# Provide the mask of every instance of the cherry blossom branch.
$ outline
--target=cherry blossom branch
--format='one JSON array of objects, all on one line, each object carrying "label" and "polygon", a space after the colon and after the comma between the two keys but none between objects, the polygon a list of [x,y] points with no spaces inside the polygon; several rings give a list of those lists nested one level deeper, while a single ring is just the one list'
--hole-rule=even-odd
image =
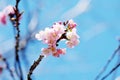
[{"label": "cherry blossom branch", "polygon": [[108,74],[104,76],[101,80],[104,80],[113,72],[120,66],[120,63],[114,67]]},{"label": "cherry blossom branch", "polygon": [[[41,40],[48,45],[48,48],[43,48],[41,49],[42,53],[37,60],[38,61],[35,61],[31,67],[30,66],[29,72],[27,76],[27,79],[29,80],[33,80],[29,77],[33,74],[32,73],[37,66],[38,66],[40,62],[43,58],[43,57],[51,54],[52,55],[55,57],[59,57],[61,54],[65,54],[66,50],[66,49],[57,48],[58,44],[59,41],[63,39],[66,39],[67,40],[66,43],[68,47],[73,48],[75,46],[79,43],[79,36],[77,35],[75,27],[76,27],[76,23],[72,20],[68,20],[70,21],[67,21],[67,23],[58,22],[54,23],[52,27],[51,28],[47,28],[43,31],[41,31],[37,34],[34,36],[39,40]],[[67,25],[66,27],[64,26]],[[67,24],[68,22],[68,26]]]},{"label": "cherry blossom branch", "polygon": [[69,40],[68,39],[66,36],[66,33],[63,33],[60,38],[56,41],[56,46],[58,46],[59,41],[63,39]]},{"label": "cherry blossom branch", "polygon": [[6,59],[7,58],[3,58],[1,59],[5,62],[7,70],[9,71],[11,76],[13,80],[15,80],[15,78],[12,70],[10,69],[9,64]]},{"label": "cherry blossom branch", "polygon": [[[43,59],[44,55],[40,55],[38,59],[35,61],[34,62],[31,67],[30,66],[29,72],[27,76],[27,78],[28,80],[32,80],[30,76],[32,75],[32,73],[34,70],[39,64],[42,59]],[[67,33],[63,33],[59,39],[58,39],[56,44],[58,47],[58,43],[61,39],[65,39],[63,38],[67,39],[66,34]]]},{"label": "cherry blossom branch", "polygon": [[[23,80],[23,74],[20,61],[19,56],[18,52],[19,54],[19,49],[20,37],[20,32],[19,25],[20,25],[19,21],[22,14],[22,13],[19,12],[19,8],[18,7],[20,0],[16,0],[15,8],[12,9],[14,9],[14,13],[10,13],[10,15],[9,13],[10,19],[16,30],[16,34],[15,39],[16,39],[15,50],[15,69],[17,70],[15,70],[20,79],[21,80]],[[18,70],[17,68],[18,66]],[[19,69],[19,73],[18,71]]]},{"label": "cherry blossom branch", "polygon": [[45,55],[40,55],[38,59],[35,61],[34,62],[31,67],[30,66],[29,72],[27,76],[27,80],[32,80],[31,77],[32,74],[35,69],[39,64],[43,58],[44,56]]},{"label": "cherry blossom branch", "polygon": [[111,57],[110,57],[105,65],[98,75],[96,76],[95,80],[98,80],[101,76],[106,70],[108,66],[115,56],[116,54],[120,49],[120,44],[118,47],[114,52]]}]

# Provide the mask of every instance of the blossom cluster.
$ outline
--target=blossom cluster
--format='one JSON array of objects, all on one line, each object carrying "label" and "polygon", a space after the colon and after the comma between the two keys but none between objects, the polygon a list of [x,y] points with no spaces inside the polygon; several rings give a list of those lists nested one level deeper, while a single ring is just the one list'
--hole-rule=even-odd
[{"label": "blossom cluster", "polygon": [[79,37],[76,32],[76,26],[77,26],[75,22],[73,20],[69,20],[66,22],[57,22],[52,25],[53,26],[49,28],[45,28],[45,30],[41,31],[35,35],[36,38],[41,41],[42,39],[43,43],[44,43],[48,45],[48,46],[47,48],[43,48],[41,49],[42,53],[42,54],[46,56],[51,54],[56,57],[59,57],[60,54],[64,54],[66,53],[66,49],[64,48],[57,48],[59,41],[64,40],[62,39],[67,40],[66,43],[69,48],[73,48],[75,46],[79,43]]},{"label": "blossom cluster", "polygon": [[0,12],[0,21],[2,24],[6,24],[7,22],[7,16],[9,16],[9,14],[13,14],[14,12],[14,10],[12,6],[10,5],[6,7],[1,11]]}]

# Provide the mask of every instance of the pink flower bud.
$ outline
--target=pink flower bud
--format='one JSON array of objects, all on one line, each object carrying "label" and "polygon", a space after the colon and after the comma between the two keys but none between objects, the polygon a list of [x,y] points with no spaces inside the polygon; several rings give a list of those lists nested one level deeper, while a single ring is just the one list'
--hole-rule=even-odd
[{"label": "pink flower bud", "polygon": [[5,25],[6,23],[6,15],[2,12],[0,12],[0,22]]}]

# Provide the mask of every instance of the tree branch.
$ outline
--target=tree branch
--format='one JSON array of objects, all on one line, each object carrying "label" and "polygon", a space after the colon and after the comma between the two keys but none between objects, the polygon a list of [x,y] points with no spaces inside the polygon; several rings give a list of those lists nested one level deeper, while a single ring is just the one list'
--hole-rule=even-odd
[{"label": "tree branch", "polygon": [[104,80],[113,72],[120,66],[120,63],[114,67],[108,74],[104,76],[101,80]]},{"label": "tree branch", "polygon": [[115,56],[116,54],[120,49],[120,44],[118,47],[114,52],[111,57],[110,57],[105,65],[98,75],[96,76],[95,80],[98,80],[101,76],[106,70],[108,66],[112,60]]},{"label": "tree branch", "polygon": [[27,76],[27,80],[32,80],[31,77],[32,73],[39,64],[43,58],[44,56],[45,55],[40,55],[38,59],[35,61],[34,62],[31,67],[30,66],[29,72]]},{"label": "tree branch", "polygon": [[[23,74],[20,61],[19,56],[18,52],[19,54],[19,49],[20,35],[19,23],[20,25],[19,21],[21,16],[21,12],[20,14],[18,7],[20,0],[16,0],[16,2],[14,10],[15,14],[14,12],[15,17],[13,21],[11,20],[16,30],[16,34],[15,39],[16,39],[15,50],[15,67],[17,74],[20,78],[20,80],[23,80]],[[17,65],[18,67],[18,69],[17,70]],[[19,72],[18,74],[18,70],[19,69]],[[14,16],[13,15],[13,17],[14,17]]]},{"label": "tree branch", "polygon": [[[118,53],[118,58],[116,63],[115,66],[120,63],[120,50]],[[119,71],[115,70],[112,77],[112,80],[115,80],[117,72]]]},{"label": "tree branch", "polygon": [[6,59],[5,58],[1,59],[5,62],[6,66],[6,67],[10,73],[11,76],[13,80],[15,80],[14,74],[13,73],[9,66],[9,65]]}]

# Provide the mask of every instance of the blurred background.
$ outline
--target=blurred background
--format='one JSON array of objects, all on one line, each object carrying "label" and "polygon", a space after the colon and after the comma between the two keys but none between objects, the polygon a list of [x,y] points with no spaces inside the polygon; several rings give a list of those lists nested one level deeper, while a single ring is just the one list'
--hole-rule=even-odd
[{"label": "blurred background", "polygon": [[[65,21],[71,19],[73,19],[77,24],[77,33],[79,34],[80,38],[80,44],[74,48],[72,49],[67,48],[67,51],[65,55],[61,56],[58,58],[52,57],[54,56],[49,56],[43,59],[39,66],[37,67],[33,73],[32,78],[34,80],[95,80],[95,78],[99,73],[110,57],[114,52],[119,45],[119,41],[118,40],[120,36],[120,0],[33,0],[35,1],[29,0],[21,0],[19,7],[21,12],[24,11],[24,13],[20,21],[20,31],[21,36],[20,47],[20,53],[19,53],[25,80],[26,80],[26,76],[29,69],[32,63],[37,59],[41,52],[41,48],[45,46],[42,42],[37,41],[34,37],[35,34],[47,27],[51,27],[53,23],[59,21]],[[8,18],[7,24],[5,25],[4,25],[0,23],[0,53],[2,56],[6,58],[9,63],[10,67],[14,72],[14,62],[15,54],[14,56],[15,34],[15,30]],[[101,78],[109,72],[116,64],[120,62],[120,52],[118,51],[115,56],[114,58],[109,65],[106,71],[102,74]],[[15,0],[0,0],[0,11],[8,5],[10,5],[14,6],[15,4]],[[120,77],[120,68],[119,68],[114,72],[107,78],[104,80],[120,80],[119,75]],[[0,80],[12,80],[12,79],[8,71],[9,70],[4,69],[3,70],[0,74]],[[5,63],[1,61],[0,66],[5,66]],[[67,46],[61,44],[60,47],[65,47]]]}]

